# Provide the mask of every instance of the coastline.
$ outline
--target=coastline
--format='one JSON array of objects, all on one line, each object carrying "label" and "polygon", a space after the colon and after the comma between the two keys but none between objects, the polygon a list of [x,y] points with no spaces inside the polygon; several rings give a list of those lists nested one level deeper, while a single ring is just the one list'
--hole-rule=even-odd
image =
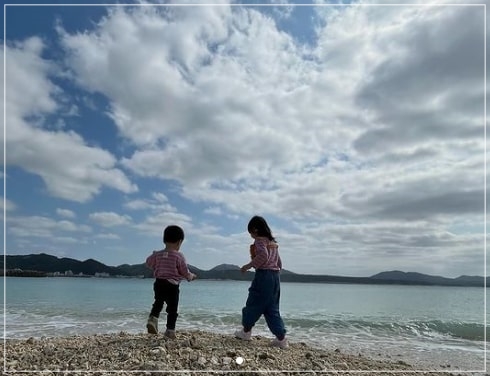
[{"label": "coastline", "polygon": [[[137,375],[142,374],[173,375],[223,375],[227,374],[242,375],[276,375],[309,374],[367,374],[409,376],[420,370],[402,360],[394,361],[384,361],[372,359],[361,355],[347,354],[338,349],[321,349],[310,346],[302,342],[291,342],[288,350],[270,347],[270,338],[255,335],[251,341],[240,341],[232,336],[207,332],[183,330],[177,332],[177,339],[171,340],[161,335],[117,333],[85,336],[55,337],[21,340],[7,339],[2,350],[1,363],[6,365],[5,374],[17,372],[35,372],[44,376],[48,375],[93,373],[99,375]],[[442,374],[428,371],[422,374],[431,375]],[[448,370],[444,375],[454,375]]]}]

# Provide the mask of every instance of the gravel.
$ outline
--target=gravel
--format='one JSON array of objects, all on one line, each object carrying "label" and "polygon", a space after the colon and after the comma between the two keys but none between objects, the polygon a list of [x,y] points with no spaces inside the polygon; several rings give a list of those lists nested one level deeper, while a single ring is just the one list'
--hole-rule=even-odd
[{"label": "gravel", "polygon": [[177,333],[177,338],[172,340],[160,335],[119,333],[115,334],[45,338],[30,338],[26,340],[6,340],[5,348],[2,347],[1,361],[5,366],[5,375],[21,371],[35,371],[36,375],[68,375],[93,373],[99,375],[206,375],[316,375],[320,374],[339,375],[366,375],[371,373],[377,375],[414,375],[415,368],[402,361],[383,361],[371,359],[361,355],[346,354],[338,349],[322,349],[314,348],[303,343],[291,343],[288,349],[270,347],[271,339],[255,335],[251,341],[240,341],[232,336],[199,331],[182,331]]}]

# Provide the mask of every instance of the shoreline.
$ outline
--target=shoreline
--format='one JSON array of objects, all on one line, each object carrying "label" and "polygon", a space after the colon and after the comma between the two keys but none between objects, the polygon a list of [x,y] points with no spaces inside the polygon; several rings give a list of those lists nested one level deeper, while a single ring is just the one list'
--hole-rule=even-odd
[{"label": "shoreline", "polygon": [[[300,274],[292,273],[281,274],[281,283],[323,284],[356,285],[399,286],[441,287],[484,288],[484,282],[480,283],[468,282],[450,282],[444,283],[430,282],[411,280],[396,280],[370,279],[373,277],[354,277],[340,276],[318,275]],[[57,278],[106,279],[154,279],[153,277],[141,275],[116,275],[100,276],[87,274],[77,275],[79,274],[69,275],[60,274],[58,275],[53,275],[49,272],[38,271],[34,270],[12,270],[8,269],[5,273],[0,269],[0,277],[21,278]],[[201,281],[219,281],[226,282],[230,281],[247,282],[252,282],[254,272],[247,271],[252,274],[247,277],[197,277]]]},{"label": "shoreline", "polygon": [[[227,374],[250,375],[337,374],[367,374],[409,376],[423,371],[401,360],[395,361],[373,359],[363,355],[348,354],[338,349],[323,349],[314,347],[303,342],[290,342],[287,350],[270,347],[271,339],[261,336],[254,336],[251,341],[241,341],[230,335],[191,330],[177,331],[177,340],[166,339],[162,334],[131,334],[124,332],[113,334],[99,334],[84,336],[30,338],[26,340],[6,339],[2,350],[1,363],[6,365],[5,374],[12,372],[26,372],[48,375],[93,373],[99,375],[173,375],[223,375]],[[431,375],[455,375],[454,370],[442,370],[437,372],[425,371],[421,374]]]}]

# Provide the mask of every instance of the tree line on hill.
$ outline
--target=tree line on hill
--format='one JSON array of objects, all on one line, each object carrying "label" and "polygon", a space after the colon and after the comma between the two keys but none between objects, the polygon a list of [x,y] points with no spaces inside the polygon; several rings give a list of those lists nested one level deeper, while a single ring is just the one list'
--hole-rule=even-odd
[{"label": "tree line on hill", "polygon": [[[52,275],[63,275],[68,274],[72,276],[96,276],[153,278],[152,272],[144,263],[131,265],[127,264],[116,266],[108,266],[93,259],[82,261],[70,258],[61,258],[43,253],[38,254],[20,255],[9,255],[5,256],[6,263],[4,267],[4,259],[0,259],[0,273],[6,272],[6,276],[35,276],[40,277]],[[462,276],[455,278],[448,278],[412,272],[391,271],[379,273],[369,277],[353,277],[329,275],[320,275],[298,274],[284,269],[281,273],[281,281],[288,282],[331,283],[376,284],[430,285],[453,286],[465,286],[484,287],[485,278],[478,276]],[[221,264],[209,270],[202,270],[189,264],[190,271],[198,275],[198,279],[229,280],[240,280],[249,281],[253,279],[254,272],[242,273],[237,265]]]}]

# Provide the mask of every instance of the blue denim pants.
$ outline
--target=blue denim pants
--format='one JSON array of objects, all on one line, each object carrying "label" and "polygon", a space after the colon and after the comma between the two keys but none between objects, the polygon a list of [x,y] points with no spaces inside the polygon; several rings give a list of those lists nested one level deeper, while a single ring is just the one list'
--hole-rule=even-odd
[{"label": "blue denim pants", "polygon": [[242,309],[242,324],[245,331],[249,331],[255,324],[263,314],[270,331],[279,339],[283,339],[286,332],[284,324],[279,311],[280,293],[280,275],[278,271],[262,269],[257,269],[253,280],[249,290],[248,298],[246,302],[246,306]]}]

